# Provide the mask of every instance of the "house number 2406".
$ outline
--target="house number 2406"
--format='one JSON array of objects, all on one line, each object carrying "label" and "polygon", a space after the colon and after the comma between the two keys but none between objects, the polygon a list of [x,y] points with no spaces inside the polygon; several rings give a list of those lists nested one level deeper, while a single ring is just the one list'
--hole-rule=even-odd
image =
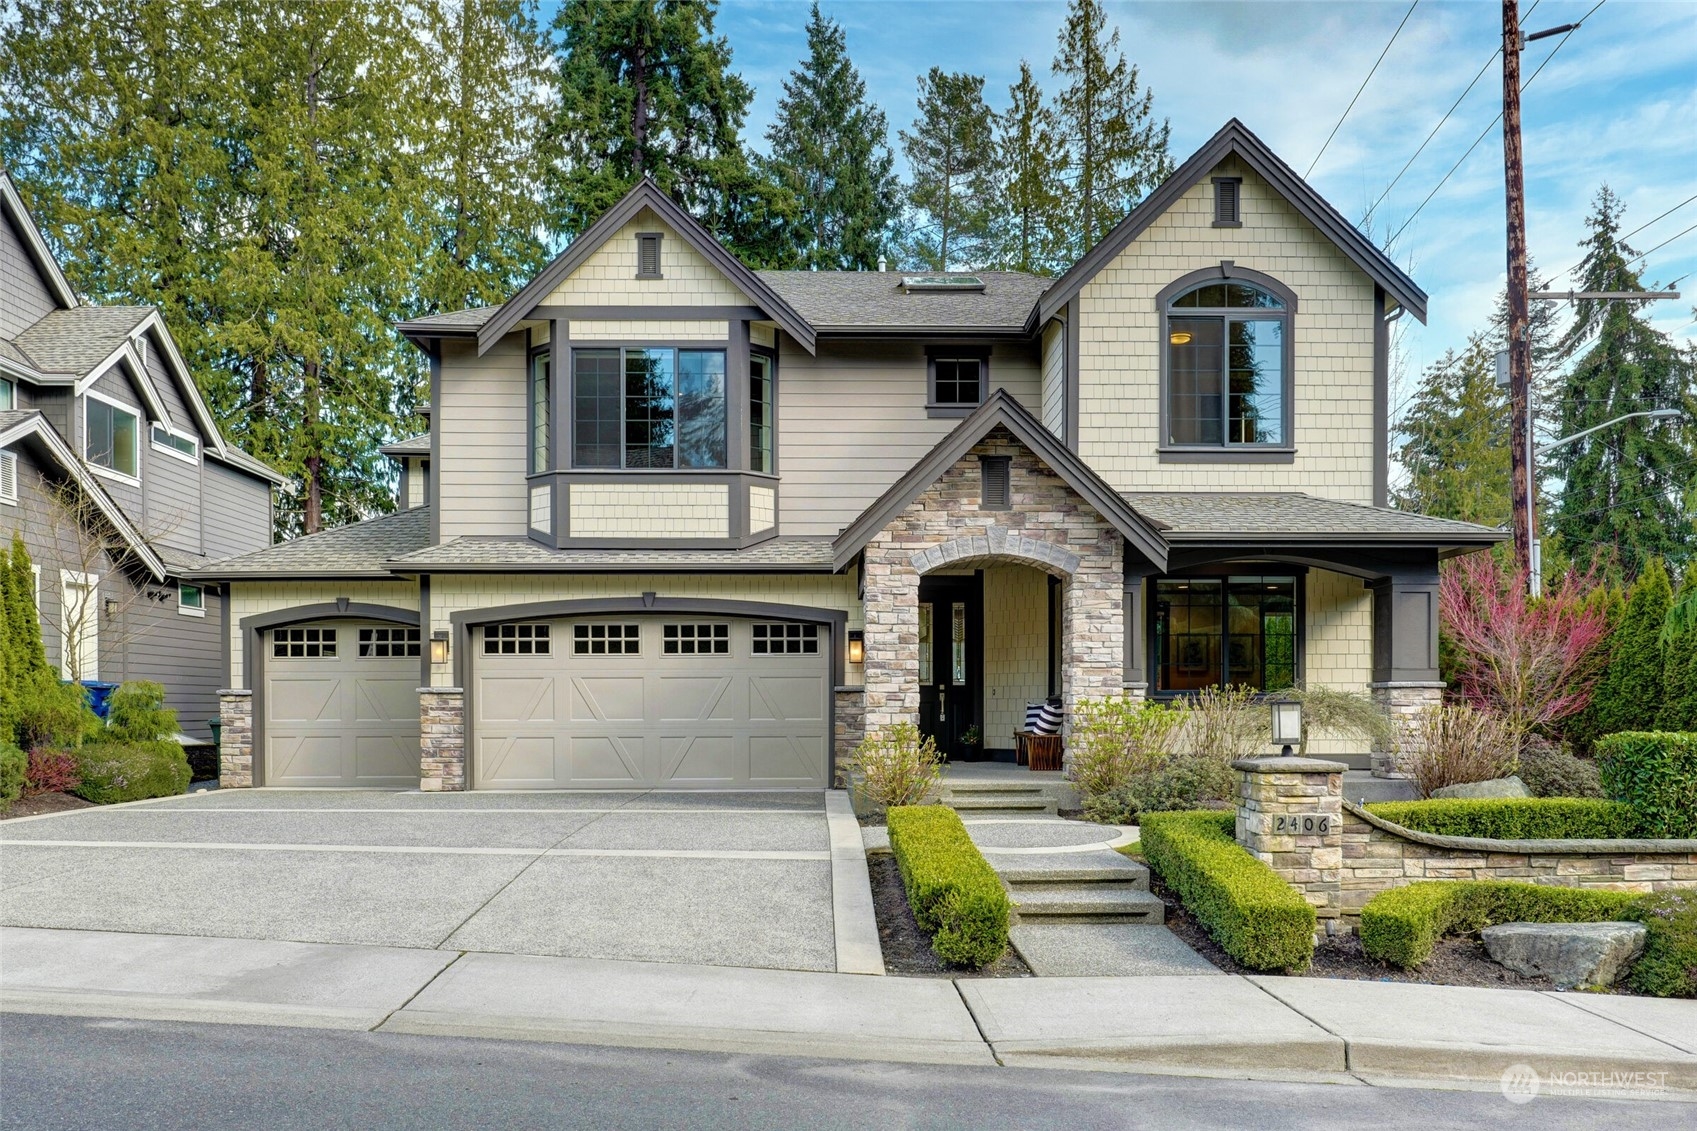
[{"label": "house number 2406", "polygon": [[1273,816],[1273,835],[1324,835],[1329,833],[1332,819],[1330,815],[1316,814],[1285,814]]}]

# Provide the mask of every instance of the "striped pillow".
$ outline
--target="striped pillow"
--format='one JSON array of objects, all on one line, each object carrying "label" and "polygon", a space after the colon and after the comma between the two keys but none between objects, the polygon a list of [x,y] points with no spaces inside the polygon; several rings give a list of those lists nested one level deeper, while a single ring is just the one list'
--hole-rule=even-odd
[{"label": "striped pillow", "polygon": [[1058,734],[1061,728],[1063,714],[1061,706],[1057,703],[1047,702],[1041,704],[1035,724],[1027,724],[1034,734],[1051,735]]},{"label": "striped pillow", "polygon": [[1031,733],[1043,733],[1038,730],[1041,721],[1041,716],[1046,704],[1040,700],[1035,702],[1028,702],[1025,713],[1024,730]]}]

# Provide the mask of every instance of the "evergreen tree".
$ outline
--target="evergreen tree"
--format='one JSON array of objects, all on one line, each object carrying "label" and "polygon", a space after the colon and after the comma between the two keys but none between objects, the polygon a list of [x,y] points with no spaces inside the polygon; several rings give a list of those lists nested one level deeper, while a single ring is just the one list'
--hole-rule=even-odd
[{"label": "evergreen tree", "polygon": [[[1560,435],[1570,435],[1625,414],[1655,407],[1682,407],[1686,414],[1681,424],[1636,417],[1559,449],[1550,456],[1551,470],[1563,479],[1563,490],[1553,526],[1576,562],[1586,563],[1602,550],[1611,548],[1631,576],[1650,559],[1663,556],[1677,563],[1689,560],[1694,539],[1693,500],[1689,495],[1697,453],[1697,359],[1680,351],[1666,334],[1657,331],[1639,314],[1643,304],[1621,301],[1581,300],[1561,345],[1563,356],[1578,358],[1565,380],[1560,399]],[[1584,291],[1626,291],[1644,289],[1638,273],[1631,268],[1636,252],[1620,240],[1622,206],[1606,185],[1596,196],[1579,284]]]},{"label": "evergreen tree", "polygon": [[1664,661],[1663,694],[1657,729],[1684,732],[1697,731],[1697,564],[1688,564],[1679,590],[1665,620],[1661,639]]},{"label": "evergreen tree", "polygon": [[1673,596],[1667,572],[1659,558],[1651,558],[1634,583],[1617,631],[1613,634],[1608,665],[1597,689],[1595,719],[1598,736],[1622,731],[1655,729],[1662,702],[1664,673],[1662,634]]},{"label": "evergreen tree", "polygon": [[1509,408],[1504,391],[1495,385],[1495,349],[1485,337],[1475,335],[1462,355],[1451,351],[1426,371],[1400,427],[1406,437],[1397,455],[1408,476],[1405,483],[1393,496],[1399,509],[1496,527],[1509,520]]},{"label": "evergreen tree", "polygon": [[1169,123],[1153,119],[1151,91],[1140,92],[1137,67],[1129,64],[1120,50],[1119,29],[1106,33],[1106,13],[1101,0],[1070,0],[1067,18],[1059,34],[1059,48],[1051,70],[1068,83],[1059,93],[1060,130],[1068,161],[1068,230],[1072,259],[1083,255],[1126,215],[1142,196],[1170,173],[1173,167],[1168,151]]},{"label": "evergreen tree", "polygon": [[1587,596],[1587,604],[1600,608],[1607,629],[1598,659],[1603,672],[1590,700],[1582,710],[1562,723],[1559,732],[1572,746],[1576,753],[1589,756],[1597,739],[1610,731],[1604,729],[1605,716],[1612,716],[1613,708],[1609,706],[1605,688],[1607,673],[1613,661],[1615,645],[1620,638],[1619,630],[1625,616],[1627,596],[1621,586],[1605,582],[1596,585]]},{"label": "evergreen tree", "polygon": [[1009,108],[996,118],[996,162],[1000,183],[993,232],[995,266],[1005,269],[1050,275],[1066,266],[1065,219],[1062,212],[1066,186],[1063,180],[1064,158],[1059,140],[1057,118],[1033,76],[1029,64],[1022,60],[1019,80],[1009,87]]},{"label": "evergreen tree", "polygon": [[845,34],[839,24],[822,16],[818,4],[814,3],[807,29],[809,55],[784,83],[784,95],[766,135],[770,148],[769,169],[797,200],[800,266],[823,270],[874,270],[885,245],[886,232],[899,212],[900,186],[894,174],[885,114],[866,99],[865,83],[847,55]]},{"label": "evergreen tree", "polygon": [[918,80],[918,114],[910,131],[901,131],[900,138],[910,166],[911,180],[906,193],[910,214],[903,253],[910,262],[930,270],[946,271],[958,266],[975,267],[986,255],[995,193],[995,141],[991,112],[983,97],[983,77],[933,68]]},{"label": "evergreen tree", "polygon": [[561,52],[556,80],[559,97],[552,133],[559,163],[548,189],[558,234],[571,237],[593,222],[643,177],[649,177],[752,266],[785,267],[795,263],[796,204],[789,192],[752,169],[739,137],[753,91],[731,67],[729,42],[713,34],[716,0],[565,0],[554,21]]}]

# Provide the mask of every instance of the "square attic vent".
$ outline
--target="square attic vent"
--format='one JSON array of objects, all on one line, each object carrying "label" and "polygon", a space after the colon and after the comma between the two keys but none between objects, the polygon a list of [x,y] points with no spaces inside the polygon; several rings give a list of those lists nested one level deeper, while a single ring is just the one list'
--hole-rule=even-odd
[{"label": "square attic vent", "polygon": [[902,288],[906,293],[921,292],[959,292],[984,291],[985,282],[978,276],[970,275],[929,274],[927,275],[903,275],[902,280]]}]

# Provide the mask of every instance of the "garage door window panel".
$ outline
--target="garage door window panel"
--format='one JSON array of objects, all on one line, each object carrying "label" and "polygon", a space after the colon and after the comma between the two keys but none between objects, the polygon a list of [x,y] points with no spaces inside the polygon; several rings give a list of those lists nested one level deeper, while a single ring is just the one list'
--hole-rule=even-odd
[{"label": "garage door window panel", "polygon": [[639,625],[632,623],[613,623],[609,624],[581,624],[573,626],[573,655],[640,655],[640,638]]},{"label": "garage door window panel", "polygon": [[484,655],[549,655],[551,651],[550,627],[546,624],[534,624],[517,623],[513,624],[492,625],[484,627],[483,651]]},{"label": "garage door window panel", "polygon": [[751,630],[751,650],[754,655],[786,655],[801,654],[814,655],[818,653],[818,630],[816,625],[793,623],[754,623]]},{"label": "garage door window panel", "polygon": [[391,628],[375,627],[358,629],[358,656],[363,659],[388,658],[416,658],[421,656],[421,644],[420,629],[404,627]]},{"label": "garage door window panel", "polygon": [[672,623],[663,625],[662,638],[662,651],[668,655],[729,655],[729,625],[725,623]]},{"label": "garage door window panel", "polygon": [[334,658],[337,654],[337,630],[330,628],[287,628],[276,630],[273,635],[273,657],[278,658]]}]

